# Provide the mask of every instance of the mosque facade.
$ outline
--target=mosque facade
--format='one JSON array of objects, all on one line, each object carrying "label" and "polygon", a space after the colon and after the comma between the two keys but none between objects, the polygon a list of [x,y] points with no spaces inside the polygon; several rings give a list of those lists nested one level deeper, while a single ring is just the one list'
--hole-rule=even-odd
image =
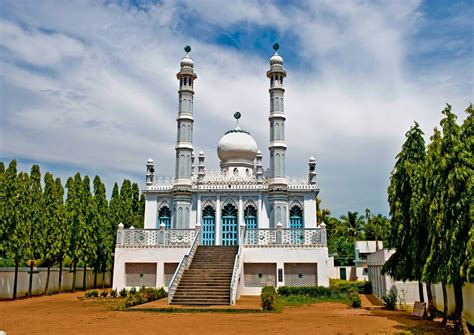
[{"label": "mosque facade", "polygon": [[[186,54],[181,60],[177,79],[179,83],[179,105],[177,117],[177,133],[175,174],[173,178],[156,177],[153,160],[149,159],[146,165],[145,214],[144,229],[126,229],[120,225],[117,234],[114,269],[114,288],[150,286],[168,288],[170,304],[176,292],[182,292],[185,274],[204,262],[196,260],[197,255],[211,257],[231,251],[233,260],[229,266],[229,303],[233,304],[241,294],[259,294],[262,286],[329,286],[329,267],[325,225],[316,223],[316,197],[319,191],[316,181],[316,162],[312,156],[309,160],[306,176],[300,177],[289,177],[286,173],[286,152],[287,148],[285,131],[284,82],[287,74],[275,43],[275,53],[270,59],[266,76],[269,83],[269,95],[270,107],[268,113],[262,113],[261,117],[268,116],[269,136],[268,148],[270,160],[266,169],[263,164],[262,153],[253,137],[239,125],[240,113],[235,113],[236,127],[225,132],[217,145],[217,154],[221,165],[215,170],[206,168],[204,152],[194,153],[193,132],[195,117],[193,106],[194,86],[197,81],[193,60],[189,56],[190,47],[185,48]],[[199,273],[196,269],[193,281],[199,280]],[[200,117],[197,110],[196,121]]]}]

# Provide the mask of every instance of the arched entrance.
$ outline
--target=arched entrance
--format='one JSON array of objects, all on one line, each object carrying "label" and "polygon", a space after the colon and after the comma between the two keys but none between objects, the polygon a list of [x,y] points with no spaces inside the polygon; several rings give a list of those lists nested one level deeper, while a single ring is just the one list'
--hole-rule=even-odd
[{"label": "arched entrance", "polygon": [[256,244],[256,240],[257,232],[256,230],[258,226],[257,223],[257,210],[254,206],[250,205],[245,208],[244,213],[244,219],[247,231],[247,243],[252,244]]},{"label": "arched entrance", "polygon": [[171,227],[171,211],[168,206],[164,206],[159,210],[158,217],[158,229],[161,224],[164,224],[166,229],[170,229]]},{"label": "arched entrance", "polygon": [[237,245],[238,243],[238,210],[232,204],[228,204],[223,207],[221,216],[222,220],[222,245],[226,246]]},{"label": "arched entrance", "polygon": [[202,225],[201,230],[202,228],[202,245],[208,246],[210,245],[214,245],[215,243],[215,209],[211,206],[208,205],[203,209],[202,214]]},{"label": "arched entrance", "polygon": [[301,208],[296,205],[290,208],[290,229],[292,230],[290,233],[290,242],[293,244],[304,244],[304,240],[303,221],[303,212]]}]

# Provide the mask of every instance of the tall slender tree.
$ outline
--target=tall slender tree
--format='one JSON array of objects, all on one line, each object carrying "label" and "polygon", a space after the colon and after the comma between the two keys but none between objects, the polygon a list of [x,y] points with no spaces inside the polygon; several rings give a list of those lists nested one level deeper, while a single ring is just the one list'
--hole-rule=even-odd
[{"label": "tall slender tree", "polygon": [[426,259],[419,252],[424,246],[420,232],[425,224],[423,221],[422,212],[419,207],[419,203],[422,199],[420,184],[423,185],[423,170],[426,151],[422,131],[416,121],[414,126],[406,133],[406,139],[399,154],[390,178],[390,184],[388,190],[388,196],[391,219],[391,227],[388,241],[390,246],[397,250],[385,264],[382,272],[387,273],[398,280],[418,280],[420,301],[424,301],[423,290],[421,280],[421,270]]},{"label": "tall slender tree", "polygon": [[32,296],[33,276],[34,272],[33,270],[36,260],[42,258],[43,254],[44,240],[44,212],[43,193],[41,183],[41,174],[39,166],[36,164],[32,166],[30,177],[30,185],[31,205],[30,212],[31,218],[29,227],[30,229],[28,236],[30,256],[30,266],[29,279],[28,294],[30,298]]},{"label": "tall slender tree", "polygon": [[95,176],[93,183],[93,220],[92,224],[94,231],[93,237],[94,239],[94,254],[93,258],[94,278],[94,288],[97,288],[97,278],[98,272],[104,273],[110,263],[110,257],[112,241],[111,231],[107,220],[108,208],[108,203],[106,197],[106,189],[99,176]]},{"label": "tall slender tree", "polygon": [[56,249],[57,253],[56,253],[59,264],[59,270],[58,283],[59,293],[62,289],[62,280],[63,262],[64,258],[67,253],[68,249],[69,238],[68,229],[68,222],[64,200],[64,189],[61,182],[60,178],[58,176],[55,180],[56,219],[58,223],[57,231],[55,229],[55,243],[57,244]]},{"label": "tall slender tree", "polygon": [[0,258],[4,258],[6,255],[6,244],[7,238],[6,231],[7,233],[6,210],[6,205],[7,201],[6,194],[6,174],[4,162],[0,162]]},{"label": "tall slender tree", "polygon": [[123,223],[126,228],[132,227],[134,223],[133,220],[133,201],[132,186],[130,180],[125,179],[122,184],[120,190],[120,202],[121,206],[120,215],[121,222]]}]

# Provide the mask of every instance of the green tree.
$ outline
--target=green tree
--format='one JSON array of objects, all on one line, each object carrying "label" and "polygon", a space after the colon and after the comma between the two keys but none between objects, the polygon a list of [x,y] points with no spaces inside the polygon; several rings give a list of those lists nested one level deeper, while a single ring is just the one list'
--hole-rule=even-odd
[{"label": "green tree", "polygon": [[0,258],[5,258],[6,254],[7,229],[6,214],[6,205],[7,201],[6,196],[6,174],[4,162],[0,162]]},{"label": "green tree", "polygon": [[439,167],[437,171],[437,181],[440,192],[432,201],[430,209],[430,223],[435,226],[429,230],[436,233],[431,239],[431,249],[424,270],[426,277],[432,277],[435,269],[444,269],[441,275],[446,276],[448,283],[453,283],[455,303],[455,324],[458,331],[468,332],[463,313],[463,302],[462,287],[468,278],[468,274],[472,260],[472,209],[473,159],[472,155],[473,145],[472,105],[466,109],[468,116],[461,128],[456,122],[456,115],[451,112],[451,106],[447,105],[443,112],[445,116],[440,123],[443,131],[439,152]]},{"label": "green tree", "polygon": [[133,219],[133,201],[132,186],[130,180],[125,179],[122,184],[120,190],[120,219],[126,228],[130,228],[134,224]]},{"label": "green tree", "polygon": [[58,287],[61,293],[62,282],[62,278],[63,262],[68,250],[69,236],[67,215],[64,200],[64,189],[61,182],[59,177],[55,179],[55,186],[56,220],[58,224],[54,232],[55,237],[54,240],[56,253],[59,264],[59,268]]},{"label": "green tree", "polygon": [[362,235],[364,227],[364,220],[363,216],[361,216],[356,212],[352,212],[348,211],[347,215],[344,215],[340,217],[342,225],[341,228],[345,230],[346,234],[353,239],[353,241],[360,239]]},{"label": "green tree", "polygon": [[68,241],[69,248],[68,253],[72,261],[73,271],[73,277],[72,290],[74,293],[76,282],[77,266],[82,254],[81,243],[82,231],[85,224],[85,220],[82,205],[82,179],[80,173],[76,173],[73,179],[71,176],[66,183],[66,188],[68,189],[66,203],[66,208],[68,224],[68,230],[69,234]]},{"label": "green tree", "polygon": [[[17,183],[15,193],[11,195],[13,199],[14,207],[11,213],[13,221],[12,230],[9,240],[9,248],[10,256],[14,259],[15,265],[15,269],[13,293],[13,300],[15,300],[17,296],[18,268],[27,258],[30,254],[29,234],[31,223],[31,216],[30,212],[31,208],[31,200],[29,176],[24,172],[20,172],[17,177]],[[13,167],[11,173],[13,176]],[[15,163],[15,171],[16,169],[16,161]]]},{"label": "green tree", "polygon": [[368,221],[364,226],[364,235],[366,240],[384,241],[387,239],[390,226],[390,220],[380,213],[376,215],[369,214]]},{"label": "green tree", "polygon": [[95,176],[93,183],[93,221],[92,225],[94,230],[94,255],[93,259],[94,275],[94,288],[97,288],[97,275],[99,271],[103,273],[107,270],[110,263],[110,255],[112,251],[113,239],[114,235],[111,234],[111,230],[108,221],[108,203],[106,197],[106,189],[99,176]]},{"label": "green tree", "polygon": [[399,154],[390,178],[390,184],[388,190],[388,196],[391,219],[391,227],[388,240],[388,244],[397,250],[383,266],[382,272],[387,273],[398,280],[418,280],[420,301],[424,301],[423,291],[421,281],[422,268],[426,259],[422,251],[426,244],[426,231],[424,235],[420,233],[426,226],[423,209],[423,194],[424,175],[423,171],[426,152],[422,131],[416,121],[414,126],[406,133],[406,139]]},{"label": "green tree", "polygon": [[43,193],[41,183],[41,174],[39,166],[35,164],[32,167],[30,177],[30,186],[31,204],[30,213],[31,217],[28,234],[30,265],[29,281],[28,294],[30,298],[32,296],[33,274],[33,270],[36,260],[41,259],[43,255],[44,241],[44,231],[43,227],[44,217],[44,212]]},{"label": "green tree", "polygon": [[94,234],[93,219],[94,221],[93,204],[93,199],[90,186],[90,178],[86,175],[82,181],[81,204],[81,209],[84,220],[81,225],[79,231],[79,256],[83,263],[83,289],[86,290],[87,288],[86,277],[87,279],[87,263],[91,261],[91,258],[94,252],[95,248],[94,244],[95,240],[93,236]]}]

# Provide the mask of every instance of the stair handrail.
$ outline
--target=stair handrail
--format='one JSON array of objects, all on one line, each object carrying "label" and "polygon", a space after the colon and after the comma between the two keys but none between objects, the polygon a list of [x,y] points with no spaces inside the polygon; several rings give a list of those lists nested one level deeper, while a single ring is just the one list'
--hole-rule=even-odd
[{"label": "stair handrail", "polygon": [[168,289],[168,304],[170,304],[178,286],[182,276],[184,272],[184,270],[188,269],[191,263],[200,241],[200,226],[196,226],[196,233],[192,243],[192,245],[188,253],[183,258],[179,264],[170,282]]},{"label": "stair handrail", "polygon": [[240,238],[238,251],[235,257],[233,270],[231,282],[230,287],[230,305],[234,305],[236,301],[239,281],[240,274],[243,261],[242,250],[243,252],[243,247],[245,243],[245,225],[241,225]]}]

